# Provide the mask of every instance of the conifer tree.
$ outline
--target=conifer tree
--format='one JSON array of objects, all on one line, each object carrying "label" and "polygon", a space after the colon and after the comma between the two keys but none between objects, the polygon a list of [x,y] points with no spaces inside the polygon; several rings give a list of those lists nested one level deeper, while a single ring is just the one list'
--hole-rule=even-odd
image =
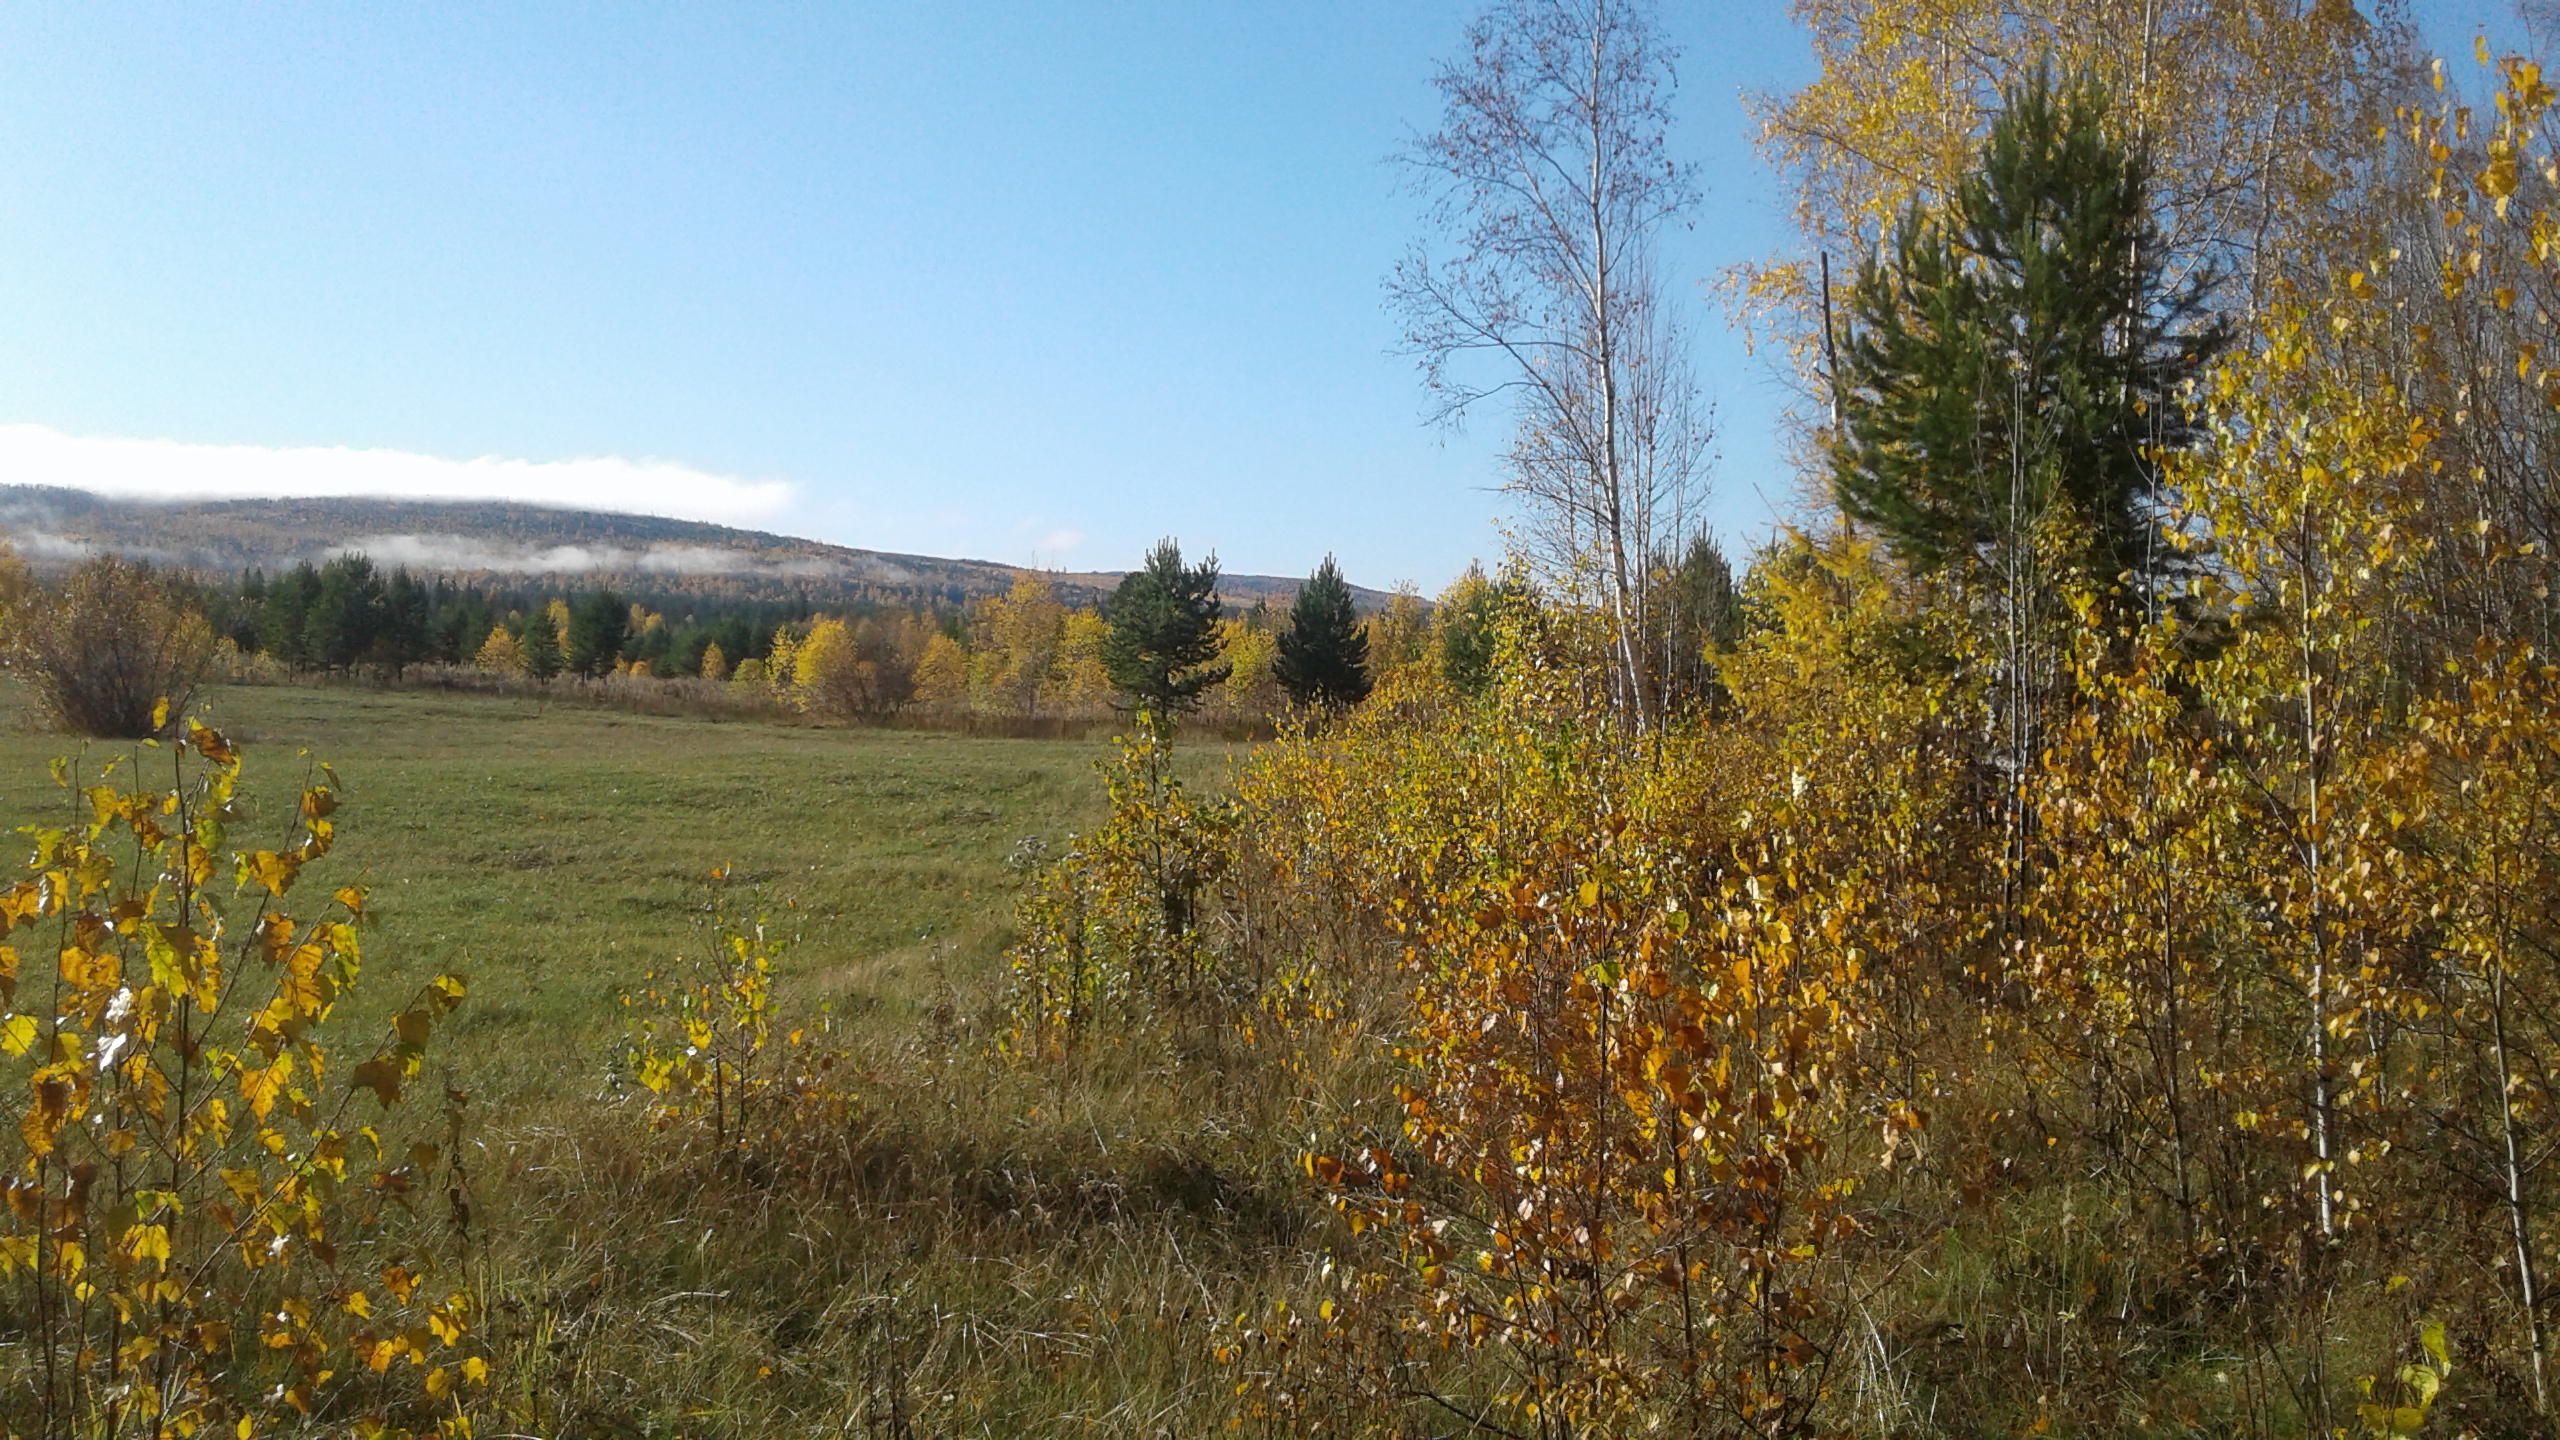
[{"label": "conifer tree", "polygon": [[1716,693],[1712,653],[1740,642],[1744,632],[1742,600],[1729,562],[1712,536],[1701,532],[1691,538],[1685,550],[1656,556],[1654,567],[1662,594],[1658,610],[1664,638],[1661,646],[1667,667],[1662,688],[1668,702],[1678,704]]},{"label": "conifer tree", "polygon": [[586,679],[613,672],[629,632],[629,614],[620,598],[607,589],[597,589],[581,602],[571,615],[565,664],[568,669]]},{"label": "conifer tree", "polygon": [[1352,593],[1329,553],[1292,600],[1290,628],[1279,636],[1275,678],[1295,703],[1339,710],[1358,704],[1373,688],[1368,668],[1368,638],[1356,614]]},{"label": "conifer tree", "polygon": [[563,662],[557,639],[547,610],[537,607],[528,612],[523,618],[518,639],[526,673],[538,680],[546,680],[561,672]]},{"label": "conifer tree", "polygon": [[1852,326],[1836,378],[1844,433],[1835,454],[1835,495],[1850,518],[1876,528],[1900,557],[1921,571],[1989,569],[2039,531],[2059,537],[2064,558],[2102,588],[2124,573],[2156,581],[2170,562],[2158,540],[2158,455],[2194,439],[2179,391],[2225,343],[2225,330],[2202,313],[2215,279],[2208,272],[2173,276],[2153,208],[2149,159],[2110,133],[2108,99],[2093,79],[2059,82],[2043,68],[2011,87],[1971,174],[1940,213],[1912,206],[1887,251],[1868,261],[1852,294]]},{"label": "conifer tree", "polygon": [[1126,576],[1114,596],[1107,617],[1112,628],[1102,647],[1102,660],[1114,688],[1131,697],[1162,728],[1169,729],[1175,716],[1198,707],[1203,692],[1227,678],[1227,666],[1213,664],[1221,649],[1217,627],[1220,605],[1216,592],[1219,565],[1214,555],[1197,566],[1185,565],[1177,541],[1167,537],[1150,552],[1145,567]]},{"label": "conifer tree", "polygon": [[263,651],[286,666],[298,669],[315,662],[308,643],[310,612],[320,593],[319,571],[308,561],[302,561],[292,571],[273,578],[264,588],[257,634]]},{"label": "conifer tree", "polygon": [[305,620],[306,647],[312,660],[331,669],[350,667],[368,656],[380,628],[384,592],[381,576],[366,555],[348,554],[335,558],[319,571],[319,585]]},{"label": "conifer tree", "polygon": [[404,568],[395,569],[382,595],[378,625],[371,648],[375,659],[398,672],[429,657],[433,646],[431,622],[432,602],[429,590]]}]

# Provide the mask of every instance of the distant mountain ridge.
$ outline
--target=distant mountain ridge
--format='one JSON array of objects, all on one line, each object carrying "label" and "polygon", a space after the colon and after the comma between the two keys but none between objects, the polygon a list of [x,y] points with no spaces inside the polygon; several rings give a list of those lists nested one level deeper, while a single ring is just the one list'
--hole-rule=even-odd
[{"label": "distant mountain ridge", "polygon": [[[445,501],[359,497],[161,501],[121,499],[65,488],[0,484],[0,530],[38,571],[63,571],[87,556],[108,551],[226,579],[254,568],[272,573],[350,552],[365,553],[379,565],[515,587],[551,582],[567,587],[602,584],[637,592],[682,592],[828,604],[963,605],[978,596],[1006,592],[1024,568],[995,562],[873,551],[695,521],[497,501]],[[1222,576],[1221,595],[1230,605],[1285,604],[1302,581],[1281,576]],[[1086,605],[1107,594],[1117,575],[1085,573],[1051,576],[1063,600]],[[1384,605],[1386,593],[1354,589],[1365,609]]]}]

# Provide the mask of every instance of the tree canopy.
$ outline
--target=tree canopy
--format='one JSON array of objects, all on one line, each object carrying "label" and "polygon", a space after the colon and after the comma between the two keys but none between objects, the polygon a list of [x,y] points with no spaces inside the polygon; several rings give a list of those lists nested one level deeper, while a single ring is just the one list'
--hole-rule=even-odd
[{"label": "tree canopy", "polygon": [[1334,709],[1348,708],[1366,698],[1373,684],[1368,667],[1368,638],[1357,616],[1352,594],[1333,556],[1327,555],[1292,601],[1290,628],[1278,637],[1278,658],[1273,672],[1281,687],[1296,703]]},{"label": "tree canopy", "polygon": [[1900,556],[1923,573],[1966,566],[2044,525],[2060,531],[2065,552],[2101,586],[2126,572],[2154,579],[2168,561],[2158,540],[2158,455],[2194,437],[2179,392],[2224,345],[2226,331],[2202,312],[2215,277],[2207,270],[2172,278],[2152,206],[2148,161],[2108,132],[2108,98],[2096,82],[2039,70],[2013,85],[1970,174],[1943,211],[1912,205],[1887,252],[1867,262],[1852,293],[1852,326],[1837,382],[1844,433],[1835,454],[1834,491],[1849,517],[1876,528]]},{"label": "tree canopy", "polygon": [[623,601],[610,590],[600,588],[590,593],[572,612],[565,661],[567,669],[581,676],[591,678],[614,671],[629,630],[629,611]]},{"label": "tree canopy", "polygon": [[1185,565],[1177,540],[1166,538],[1153,547],[1142,569],[1127,574],[1109,605],[1110,634],[1102,644],[1102,659],[1113,688],[1129,696],[1161,725],[1198,706],[1203,692],[1226,678],[1228,667],[1213,664],[1221,649],[1217,627],[1220,605],[1217,595],[1218,563],[1214,555],[1197,565]]}]

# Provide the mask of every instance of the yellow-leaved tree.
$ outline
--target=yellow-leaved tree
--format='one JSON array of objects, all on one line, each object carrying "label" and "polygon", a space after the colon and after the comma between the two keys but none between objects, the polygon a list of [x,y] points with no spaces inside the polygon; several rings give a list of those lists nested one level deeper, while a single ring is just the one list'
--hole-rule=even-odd
[{"label": "yellow-leaved tree", "polygon": [[925,704],[948,705],[967,698],[969,686],[969,657],[959,643],[947,634],[937,631],[927,639],[915,663],[912,680],[914,697]]},{"label": "yellow-leaved tree", "polygon": [[1793,187],[1798,240],[1790,253],[1738,268],[1727,277],[1748,323],[1788,347],[1817,410],[1825,360],[1823,256],[1856,271],[1913,204],[1942,205],[1966,174],[2007,84],[2039,62],[2098,81],[2116,98],[2128,139],[2150,158],[2176,272],[2211,266],[2238,275],[2227,301],[2252,310],[2278,277],[2315,275],[2359,237],[2350,193],[2380,152],[2379,131],[2417,73],[2414,34],[2397,2],[2364,7],[2292,0],[2162,0],[2135,6],[2099,0],[1794,0],[1793,13],[1812,38],[1820,74],[1797,92],[1752,98],[1764,153]]},{"label": "yellow-leaved tree", "polygon": [[1044,692],[1044,703],[1065,711],[1101,712],[1109,706],[1113,691],[1102,658],[1103,646],[1110,633],[1110,624],[1092,609],[1068,612],[1061,628],[1057,659],[1048,688]]}]

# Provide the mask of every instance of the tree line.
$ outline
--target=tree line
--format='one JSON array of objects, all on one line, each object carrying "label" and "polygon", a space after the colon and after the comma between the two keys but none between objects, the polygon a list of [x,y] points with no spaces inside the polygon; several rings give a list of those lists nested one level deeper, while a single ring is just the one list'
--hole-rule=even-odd
[{"label": "tree line", "polygon": [[[630,599],[606,587],[568,593],[467,586],[347,554],[273,575],[250,571],[230,586],[104,556],[49,593],[11,561],[5,601],[25,628],[50,615],[54,644],[18,657],[59,687],[105,685],[114,701],[62,700],[54,708],[83,733],[144,734],[154,695],[190,694],[207,672],[406,678],[426,666],[535,681],[711,682],[740,703],[848,717],[923,711],[1003,718],[1093,718],[1142,711],[1168,724],[1198,710],[1257,721],[1292,712],[1339,716],[1384,689],[1399,697],[1428,680],[1474,695],[1490,681],[1497,605],[1538,585],[1524,569],[1491,580],[1475,566],[1429,603],[1408,584],[1368,616],[1329,555],[1285,607],[1231,608],[1218,596],[1216,558],[1193,564],[1167,539],[1099,605],[1071,608],[1046,576],[1025,571],[1006,595],[984,597],[964,609],[816,613],[787,601],[705,604],[669,614],[685,597]],[[1741,618],[1731,567],[1703,535],[1664,577],[1688,663],[1666,670],[1657,682],[1674,705],[1705,701],[1714,691],[1704,645],[1734,635]]]},{"label": "tree line", "polygon": [[[402,675],[420,664],[468,668],[534,679],[623,677],[710,680],[820,713],[883,715],[918,706],[995,716],[1094,715],[1115,706],[1173,718],[1205,707],[1224,715],[1273,715],[1291,707],[1336,714],[1364,701],[1384,678],[1429,665],[1472,694],[1488,675],[1493,598],[1533,583],[1524,573],[1493,582],[1473,568],[1430,604],[1405,586],[1376,614],[1362,616],[1340,568],[1327,556],[1285,609],[1229,607],[1217,594],[1217,562],[1185,563],[1178,544],[1166,540],[1099,605],[1071,608],[1046,577],[1026,571],[1007,594],[985,597],[964,609],[815,613],[780,602],[673,610],[676,599],[628,599],[604,587],[564,595],[468,587],[349,554],[272,576],[250,572],[234,588],[194,590],[218,641],[293,672]],[[1706,693],[1702,642],[1730,632],[1738,616],[1730,566],[1703,535],[1667,574],[1679,626],[1700,642],[1675,645],[1692,662],[1659,682],[1678,704]]]}]

